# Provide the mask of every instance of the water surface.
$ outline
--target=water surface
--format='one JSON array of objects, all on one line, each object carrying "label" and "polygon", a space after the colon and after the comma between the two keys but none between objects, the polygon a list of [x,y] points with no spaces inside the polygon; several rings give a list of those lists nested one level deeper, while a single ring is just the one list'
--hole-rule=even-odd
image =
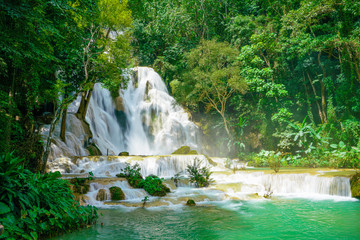
[{"label": "water surface", "polygon": [[177,206],[153,208],[119,208],[98,210],[102,215],[95,226],[55,238],[59,240],[76,239],[196,239],[360,239],[360,201],[311,200],[307,199],[280,199],[271,200],[237,201],[223,201],[195,207]]}]

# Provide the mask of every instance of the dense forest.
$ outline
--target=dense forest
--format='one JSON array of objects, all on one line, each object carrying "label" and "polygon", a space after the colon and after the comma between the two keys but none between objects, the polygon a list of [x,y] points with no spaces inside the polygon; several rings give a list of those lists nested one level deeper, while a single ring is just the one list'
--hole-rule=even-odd
[{"label": "dense forest", "polygon": [[[62,210],[42,195],[56,185],[60,201],[70,194],[65,183],[59,181],[56,174],[41,175],[36,172],[44,172],[51,139],[43,140],[40,135],[42,124],[65,124],[68,105],[81,93],[82,99],[77,115],[83,122],[95,82],[103,83],[116,97],[119,87],[126,88],[126,69],[137,66],[153,67],[161,76],[178,103],[187,109],[192,118],[201,128],[208,148],[216,147],[214,154],[249,161],[256,166],[268,166],[274,162],[283,166],[330,167],[359,167],[360,145],[360,2],[356,0],[206,0],[14,0],[0,1],[0,156],[0,219],[11,211],[13,216],[6,223],[13,228],[13,237],[26,235],[28,239],[63,231],[67,228],[85,226],[96,219],[92,208],[75,207],[66,218],[59,219]],[[64,199],[64,212],[73,207],[73,202]],[[22,194],[28,189],[37,189],[32,196]],[[80,216],[82,220],[75,225],[71,223]],[[43,223],[34,227],[33,222]]]}]

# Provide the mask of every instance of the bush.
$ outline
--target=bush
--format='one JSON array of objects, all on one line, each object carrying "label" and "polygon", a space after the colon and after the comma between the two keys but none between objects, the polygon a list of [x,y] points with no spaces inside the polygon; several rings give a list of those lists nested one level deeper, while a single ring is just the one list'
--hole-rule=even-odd
[{"label": "bush", "polygon": [[152,175],[148,176],[147,176],[144,182],[144,190],[148,192],[150,195],[155,196],[165,196],[167,192],[170,192],[170,189],[163,184],[163,180],[156,176]]},{"label": "bush", "polygon": [[111,200],[124,200],[125,198],[125,196],[123,192],[119,187],[114,186],[109,188],[111,197]]},{"label": "bush", "polygon": [[0,239],[36,239],[67,232],[94,223],[98,217],[96,208],[91,206],[80,206],[74,198],[67,181],[59,179],[61,173],[49,173],[42,175],[38,173],[33,173],[24,167],[23,160],[15,157],[11,154],[7,154],[0,157],[0,222],[4,225],[5,229],[4,234],[0,236]]},{"label": "bush", "polygon": [[200,167],[202,162],[197,158],[195,158],[193,165],[187,165],[187,169],[186,170],[190,176],[190,182],[195,184],[196,187],[205,187],[209,186],[212,181],[210,178],[210,176],[212,173],[208,167]]},{"label": "bush", "polygon": [[123,177],[127,179],[129,184],[131,186],[135,188],[143,188],[144,184],[144,180],[140,172],[141,170],[140,166],[137,162],[134,166],[132,166],[128,163],[126,163],[126,167],[123,169],[121,169],[122,173],[115,175],[118,177]]}]

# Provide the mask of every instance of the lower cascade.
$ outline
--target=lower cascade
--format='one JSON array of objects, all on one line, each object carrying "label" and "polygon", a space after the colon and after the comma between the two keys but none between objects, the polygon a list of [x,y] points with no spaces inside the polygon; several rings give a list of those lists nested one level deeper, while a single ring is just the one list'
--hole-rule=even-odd
[{"label": "lower cascade", "polygon": [[[161,156],[108,156],[80,157],[75,159],[65,158],[59,158],[50,164],[52,171],[60,171],[64,177],[85,176],[90,172],[97,178],[90,183],[90,189],[86,196],[86,203],[100,207],[106,207],[116,205],[131,206],[138,206],[148,194],[142,189],[131,188],[126,179],[115,177],[128,163],[132,165],[139,164],[142,176],[156,175],[164,179],[164,183],[171,189],[171,193],[161,198],[151,197],[152,206],[158,206],[178,204],[184,204],[190,197],[197,202],[208,203],[212,201],[235,200],[245,200],[264,199],[269,193],[273,197],[285,197],[327,199],[352,200],[350,188],[349,177],[334,177],[326,176],[320,171],[315,174],[305,173],[282,174],[266,173],[262,171],[253,170],[250,168],[234,172],[224,167],[225,159],[217,158],[208,158],[203,155],[165,155]],[[208,188],[195,188],[187,179],[186,166],[192,164],[195,158],[201,161],[202,166],[208,166],[212,172],[213,183]],[[125,195],[125,200],[116,202],[110,200],[109,193],[109,188],[114,186],[120,187]],[[106,191],[107,197],[102,201],[98,201],[97,196],[100,190]],[[172,179],[178,172],[181,177],[177,188]]]}]

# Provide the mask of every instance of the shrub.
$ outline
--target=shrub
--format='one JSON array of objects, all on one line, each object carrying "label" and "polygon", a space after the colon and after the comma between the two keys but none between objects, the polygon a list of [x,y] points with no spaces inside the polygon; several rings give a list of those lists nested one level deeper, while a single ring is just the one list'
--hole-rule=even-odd
[{"label": "shrub", "polygon": [[190,176],[190,182],[195,184],[196,187],[205,187],[209,186],[212,181],[210,178],[210,177],[212,173],[208,167],[200,167],[202,162],[197,158],[195,158],[193,165],[187,165],[187,169],[186,170]]},{"label": "shrub", "polygon": [[125,198],[125,196],[123,192],[119,187],[114,186],[109,188],[111,197],[111,200],[124,200]]},{"label": "shrub", "polygon": [[33,173],[24,167],[23,160],[15,157],[11,154],[7,154],[0,157],[0,222],[4,225],[5,229],[4,234],[0,236],[0,239],[37,239],[66,232],[94,223],[97,218],[97,212],[95,207],[89,206],[80,206],[74,197],[67,181],[59,179],[61,173],[49,173],[42,175],[38,173]]},{"label": "shrub", "polygon": [[143,188],[144,184],[144,180],[140,172],[141,170],[140,166],[137,162],[134,166],[132,166],[128,163],[126,163],[126,167],[123,169],[121,169],[122,173],[115,175],[118,177],[123,177],[127,179],[129,184],[131,186],[135,188]]},{"label": "shrub", "polygon": [[167,192],[170,192],[170,189],[163,184],[163,180],[158,177],[154,175],[149,175],[151,176],[147,176],[144,182],[144,190],[148,192],[150,195],[155,196],[165,196]]}]

